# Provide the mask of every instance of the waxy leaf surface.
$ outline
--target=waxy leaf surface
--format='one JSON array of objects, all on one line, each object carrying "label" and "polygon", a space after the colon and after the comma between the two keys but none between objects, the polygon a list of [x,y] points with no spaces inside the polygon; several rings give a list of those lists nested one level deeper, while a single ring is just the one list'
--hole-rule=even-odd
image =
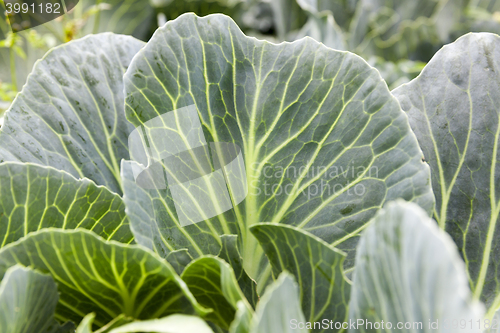
[{"label": "waxy leaf surface", "polygon": [[[207,142],[232,143],[241,148],[246,179],[239,179],[249,189],[246,199],[220,215],[186,226],[181,224],[171,192],[172,186],[162,189],[145,189],[134,180],[134,163],[121,169],[124,180],[124,197],[137,242],[154,249],[164,257],[170,251],[187,248],[194,258],[204,254],[218,255],[221,247],[220,234],[239,233],[244,266],[249,275],[258,281],[266,260],[260,247],[248,228],[255,223],[272,222],[292,225],[305,230],[348,253],[347,266],[352,266],[359,233],[374,214],[387,201],[401,197],[418,203],[430,213],[433,208],[428,166],[422,162],[422,154],[405,115],[377,71],[356,55],[330,49],[309,38],[294,42],[276,45],[245,36],[231,19],[222,15],[212,15],[200,18],[192,14],[185,14],[159,29],[147,45],[135,57],[125,75],[126,105],[127,118],[141,131],[148,133],[146,147],[159,149],[156,143],[166,139],[150,134],[159,128],[169,135],[187,138],[186,124],[198,122],[203,133],[195,140],[198,145],[203,135]],[[202,188],[184,187],[185,192],[207,190],[210,200],[219,201],[221,191],[209,186]],[[199,119],[182,117],[182,113],[195,107]],[[161,129],[161,120],[171,115],[177,122]],[[164,149],[172,149],[173,142],[160,145]],[[227,184],[217,184],[223,190]]]},{"label": "waxy leaf surface", "polygon": [[467,266],[468,276],[474,295],[485,302],[491,314],[500,307],[500,156],[499,152],[500,130],[500,74],[500,36],[486,33],[466,35],[439,51],[416,79],[392,92],[400,101],[402,108],[407,112],[410,122],[432,171],[432,184],[436,199],[434,217],[441,227],[449,233],[456,243]]},{"label": "waxy leaf surface", "polygon": [[[347,316],[347,308],[349,300],[350,287],[344,276],[343,265],[345,254],[329,245],[320,239],[290,226],[269,223],[255,225],[250,229],[263,247],[273,269],[273,275],[277,277],[282,271],[287,271],[293,274],[300,288],[299,297],[303,312],[308,322],[320,322],[325,318],[338,322],[343,322]],[[328,330],[316,327],[312,332],[328,332]]]},{"label": "waxy leaf surface", "polygon": [[52,332],[51,329],[61,328],[54,318],[54,313],[59,297],[56,284],[53,279],[49,276],[19,265],[15,265],[9,269],[6,273],[0,284],[0,328],[2,333],[11,333]]},{"label": "waxy leaf surface", "polygon": [[482,332],[482,316],[485,308],[471,296],[464,265],[455,245],[449,236],[436,225],[421,208],[413,204],[399,200],[388,204],[376,215],[373,221],[363,234],[358,248],[350,304],[350,321],[359,323],[354,330],[351,326],[348,332],[380,332],[381,323],[385,321],[386,329],[392,332]]}]

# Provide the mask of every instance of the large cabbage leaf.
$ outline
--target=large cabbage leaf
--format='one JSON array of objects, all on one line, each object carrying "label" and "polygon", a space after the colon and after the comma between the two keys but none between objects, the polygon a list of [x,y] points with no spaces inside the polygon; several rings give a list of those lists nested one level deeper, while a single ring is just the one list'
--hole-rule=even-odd
[{"label": "large cabbage leaf", "polygon": [[463,262],[452,239],[444,232],[416,205],[399,200],[390,203],[377,213],[372,224],[366,230],[361,238],[358,250],[350,303],[350,318],[349,332],[380,332],[383,325],[385,332],[482,332],[484,323],[481,319],[485,309],[480,303],[473,299],[468,284]]},{"label": "large cabbage leaf", "polygon": [[0,161],[14,161],[29,162],[49,166],[66,171],[78,178],[86,177],[92,179],[99,185],[105,185],[112,191],[121,195],[120,160],[128,157],[127,138],[132,128],[125,118],[123,108],[123,84],[122,77],[132,58],[145,43],[130,37],[107,33],[86,37],[53,49],[36,65],[25,86],[5,115],[4,124],[0,132]]},{"label": "large cabbage leaf", "polygon": [[33,332],[50,333],[68,333],[74,331],[74,324],[68,323],[61,327],[54,317],[55,310],[59,297],[56,284],[50,276],[19,265],[15,265],[7,270],[0,284],[0,328],[3,333],[29,333]]},{"label": "large cabbage leaf", "polygon": [[[126,105],[127,118],[136,126],[137,136],[130,142],[141,142],[142,151],[135,146],[134,161],[125,163],[122,168],[125,201],[137,242],[155,250],[163,256],[186,247],[194,258],[206,254],[218,255],[221,245],[220,234],[240,233],[243,262],[250,276],[258,278],[266,265],[265,255],[247,227],[260,222],[272,222],[292,225],[305,230],[348,253],[346,266],[351,268],[359,233],[378,209],[387,201],[401,197],[418,203],[430,213],[434,206],[427,164],[422,162],[422,154],[404,113],[377,71],[356,55],[329,49],[309,38],[294,42],[277,45],[246,37],[230,18],[220,14],[200,18],[192,14],[186,14],[159,29],[145,48],[136,55],[125,75]],[[207,209],[197,209],[212,204],[216,207],[224,197],[225,184],[212,183],[200,161],[186,165],[178,164],[168,153],[181,150],[193,152],[207,146],[211,142],[236,144],[241,150],[244,174],[235,181],[233,174],[224,167],[231,194],[239,186],[248,188],[248,195],[244,201],[233,200],[234,209],[196,223],[185,225],[186,211],[205,217]],[[188,207],[173,199],[171,185],[139,181],[140,175],[162,178],[161,163],[151,157],[166,152],[174,166],[168,169],[167,177],[176,176],[176,191],[181,188],[187,196],[206,191],[206,202],[194,202]],[[198,186],[184,186],[181,180],[196,173],[192,166],[200,167]]]},{"label": "large cabbage leaf", "polygon": [[105,239],[111,239],[127,243],[131,242],[133,238],[125,211],[125,206],[121,198],[103,186],[97,186],[91,181],[87,179],[78,180],[66,172],[57,170],[51,167],[46,167],[29,163],[8,162],[0,164],[0,248],[15,241],[31,232],[37,231],[43,228],[51,228],[71,229],[82,228],[91,230]]},{"label": "large cabbage leaf", "polygon": [[500,124],[499,120],[500,86],[499,82],[500,36],[486,33],[466,35],[439,51],[415,80],[394,90],[394,95],[400,100],[402,108],[407,112],[412,126],[432,170],[432,183],[436,199],[435,218],[441,228],[449,232],[457,244],[468,269],[468,276],[474,295],[481,298],[488,305],[490,317],[500,306],[500,224],[500,169],[499,156]]}]

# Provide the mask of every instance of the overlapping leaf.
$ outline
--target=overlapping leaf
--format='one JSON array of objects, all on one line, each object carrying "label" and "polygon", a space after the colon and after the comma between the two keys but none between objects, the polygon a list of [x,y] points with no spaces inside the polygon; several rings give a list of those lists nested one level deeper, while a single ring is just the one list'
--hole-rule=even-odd
[{"label": "overlapping leaf", "polygon": [[350,254],[347,265],[352,267],[358,234],[377,210],[387,201],[400,197],[417,202],[430,212],[433,206],[428,167],[421,160],[422,154],[405,116],[376,71],[355,55],[329,49],[308,38],[293,43],[276,45],[245,37],[230,18],[220,15],[213,15],[202,18],[186,14],[160,28],[145,48],[138,53],[125,76],[127,118],[136,126],[147,128],[147,121],[183,107],[195,105],[207,142],[231,142],[242,148],[249,194],[241,204],[219,216],[184,227],[180,225],[170,191],[141,188],[134,180],[133,163],[122,169],[127,210],[138,242],[164,254],[186,247],[194,258],[204,254],[218,254],[221,246],[219,235],[240,232],[245,269],[253,279],[261,275],[265,260],[259,245],[246,228],[258,222],[278,222],[293,225],[308,231]]},{"label": "overlapping leaf", "polygon": [[241,16],[246,10],[245,6],[248,2],[245,0],[149,0],[150,4],[165,14],[167,20],[173,20],[185,13],[192,12],[200,16],[205,16],[210,14],[219,13],[231,16],[234,19],[238,21],[241,19]]},{"label": "overlapping leaf", "polygon": [[234,318],[236,311],[238,302],[242,300],[251,311],[250,305],[239,287],[236,277],[230,265],[219,258],[215,257],[201,257],[192,262],[183,272],[181,277],[200,304],[205,307],[213,309],[213,312],[207,315],[206,319],[211,321],[222,328],[227,330]]},{"label": "overlapping leaf", "polygon": [[394,94],[400,101],[402,108],[407,112],[412,127],[424,152],[425,157],[432,169],[432,184],[437,202],[434,216],[440,226],[451,234],[465,261],[471,286],[475,296],[484,300],[491,314],[500,307],[500,227],[500,176],[499,151],[500,129],[499,114],[500,92],[499,60],[500,54],[500,38],[495,34],[468,34],[439,51],[415,80],[395,90]]},{"label": "overlapping leaf", "polygon": [[250,325],[250,333],[273,333],[277,332],[286,333],[305,333],[309,331],[304,328],[298,328],[298,323],[304,324],[305,320],[300,307],[300,302],[298,298],[298,288],[292,276],[286,273],[282,273],[277,280],[269,286],[258,305],[254,316]]},{"label": "overlapping leaf", "polygon": [[180,276],[181,272],[182,273],[185,268],[193,259],[189,253],[190,252],[186,249],[180,249],[182,250],[178,250],[170,252],[166,257],[166,259]]},{"label": "overlapping leaf", "polygon": [[121,185],[119,163],[122,158],[128,158],[127,137],[132,128],[123,115],[123,84],[122,77],[132,58],[144,44],[131,37],[108,34],[101,34],[84,38],[53,49],[36,65],[23,90],[18,96],[5,116],[5,121],[0,133],[0,160],[30,162],[54,167],[68,172],[76,177],[87,177],[117,193],[121,194]]},{"label": "overlapping leaf", "polygon": [[21,266],[16,265],[7,270],[0,284],[0,328],[2,333],[23,333],[40,332],[44,333],[59,332],[71,332],[72,325],[63,330],[57,331],[63,328],[54,320],[54,313],[59,297],[56,284],[53,279],[49,276]]},{"label": "overlapping leaf", "polygon": [[482,316],[484,309],[477,301],[473,301],[468,285],[463,263],[450,237],[438,228],[434,221],[429,218],[424,211],[414,204],[398,201],[389,204],[375,216],[373,223],[365,231],[359,244],[356,261],[350,305],[350,321],[356,323],[354,330],[351,326],[348,332],[380,332],[381,323],[385,321],[385,328],[393,332],[482,332]]},{"label": "overlapping leaf", "polygon": [[94,322],[95,318],[95,313],[91,313],[84,317],[76,329],[76,333],[109,333],[113,329],[124,325],[134,321],[133,319],[124,315],[123,314],[115,318],[110,322],[97,330],[98,331],[93,331],[92,326]]},{"label": "overlapping leaf", "polygon": [[168,264],[149,251],[139,247],[104,240],[87,230],[70,230],[44,229],[36,233],[32,233],[18,242],[10,244],[0,250],[0,276],[3,276],[8,268],[17,264],[28,266],[51,274],[59,286],[60,297],[56,312],[56,318],[62,321],[70,320],[78,323],[87,313],[96,312],[95,324],[100,328],[121,314],[138,319],[158,318],[172,313],[196,311],[202,314],[207,313],[196,301],[180,278]]},{"label": "overlapping leaf", "polygon": [[[308,20],[304,26],[300,30],[295,37],[297,39],[308,36],[324,44],[329,47],[339,50],[346,50],[346,43],[344,33],[335,21],[333,13],[329,10],[322,11],[324,5],[329,1],[307,0],[295,0],[308,16]],[[332,7],[337,7],[334,5],[341,5],[336,1],[331,1]]]},{"label": "overlapping leaf", "polygon": [[307,15],[298,4],[295,0],[278,0],[270,2],[270,4],[272,9],[274,22],[274,27],[280,40],[284,40],[288,38],[290,32],[300,29],[307,21]]},{"label": "overlapping leaf", "polygon": [[91,230],[106,239],[111,239],[127,243],[131,242],[133,238],[125,211],[125,205],[120,197],[102,186],[97,186],[87,179],[78,180],[65,172],[51,168],[27,163],[8,162],[0,165],[0,248],[15,241],[31,232],[50,227],[65,229],[85,228]]},{"label": "overlapping leaf", "polygon": [[272,283],[267,287],[265,292],[254,313],[240,301],[237,305],[238,309],[234,319],[229,330],[230,333],[274,333],[274,332],[287,333],[296,332],[305,333],[309,331],[305,327],[305,319],[300,306],[300,301],[298,295],[299,289],[291,274],[285,272],[280,274],[277,280]]},{"label": "overlapping leaf", "polygon": [[[284,271],[288,271],[294,275],[300,288],[299,297],[304,315],[308,322],[319,322],[325,318],[338,322],[343,322],[347,316],[347,309],[350,291],[350,287],[344,277],[343,264],[345,254],[329,245],[318,238],[290,226],[275,224],[257,224],[250,229],[264,249],[273,269],[273,275],[277,276]],[[321,328],[316,328],[311,332],[329,332]]]},{"label": "overlapping leaf", "polygon": [[94,0],[81,0],[67,19],[72,20],[85,19],[85,14],[91,6],[95,6],[100,3],[106,4],[106,9],[98,11],[95,15],[91,15],[86,21],[79,34],[83,36],[91,33],[112,32],[127,35],[131,35],[142,40],[146,40],[151,29],[155,22],[154,15],[154,11],[152,7],[147,5],[144,0],[108,0],[101,2],[97,2]]},{"label": "overlapping leaf", "polygon": [[243,259],[238,248],[237,235],[221,235],[222,245],[222,249],[218,256],[230,264],[233,270],[239,285],[243,293],[250,304],[254,309],[258,301],[259,297],[257,293],[257,286],[255,281],[250,278],[244,269],[243,264]]}]

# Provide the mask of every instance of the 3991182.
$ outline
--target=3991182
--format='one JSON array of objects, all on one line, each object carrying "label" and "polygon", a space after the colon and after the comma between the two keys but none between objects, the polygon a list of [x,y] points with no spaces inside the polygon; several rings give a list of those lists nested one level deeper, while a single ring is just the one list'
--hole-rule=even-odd
[{"label": "3991182", "polygon": [[46,3],[42,3],[38,4],[32,3],[31,4],[25,3],[5,3],[7,15],[12,14],[24,13],[25,14],[31,13],[36,14],[61,14],[61,3],[52,3],[48,2]]}]

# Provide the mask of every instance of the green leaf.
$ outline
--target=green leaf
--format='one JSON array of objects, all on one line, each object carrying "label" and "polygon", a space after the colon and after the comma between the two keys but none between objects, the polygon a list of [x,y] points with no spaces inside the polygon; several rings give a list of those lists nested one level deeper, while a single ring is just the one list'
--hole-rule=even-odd
[{"label": "green leaf", "polygon": [[190,252],[186,249],[180,249],[182,250],[178,250],[170,252],[166,257],[166,259],[180,276],[181,272],[182,273],[185,268],[193,259],[189,253]]},{"label": "green leaf", "polygon": [[128,158],[127,138],[132,128],[123,115],[123,85],[122,76],[134,55],[144,44],[134,38],[110,34],[100,34],[69,43],[52,50],[37,64],[23,89],[5,115],[4,123],[0,132],[0,160],[29,162],[49,166],[66,171],[78,178],[87,177],[117,193],[121,194],[121,184],[119,164],[122,158]]},{"label": "green leaf", "polygon": [[237,241],[237,235],[221,235],[222,246],[221,251],[218,256],[230,264],[238,281],[239,286],[249,303],[250,303],[254,309],[259,299],[256,282],[249,277],[243,267],[243,259],[240,254]]},{"label": "green leaf", "polygon": [[200,16],[204,16],[216,13],[221,13],[230,16],[238,22],[241,22],[241,16],[245,11],[248,0],[149,0],[150,4],[166,15],[166,20],[173,20],[185,13],[192,12]]},{"label": "green leaf", "polygon": [[500,211],[500,176],[499,151],[500,129],[498,101],[500,94],[498,67],[497,59],[500,55],[500,36],[485,33],[466,35],[439,51],[416,79],[394,91],[394,95],[399,99],[402,107],[406,112],[432,171],[432,184],[436,199],[435,219],[454,239],[466,263],[469,281],[475,297],[483,299],[489,309],[489,318],[500,306],[500,260],[499,256],[500,244],[497,240],[500,235],[499,223]]},{"label": "green leaf", "polygon": [[95,313],[90,313],[84,317],[77,328],[75,333],[91,333],[93,332],[92,327],[93,322],[95,318]]},{"label": "green leaf", "polygon": [[[305,319],[301,309],[298,294],[299,290],[292,276],[285,272],[280,275],[277,280],[267,287],[266,291],[261,300],[257,306],[255,314],[250,327],[250,333],[307,333],[308,329],[298,328],[298,323],[304,323]],[[294,327],[293,323],[297,323],[297,327]]]},{"label": "green leaf", "polygon": [[97,333],[108,333],[115,328],[119,327],[132,322],[134,321],[134,319],[123,314],[121,314],[110,322],[96,331],[94,332]]},{"label": "green leaf", "polygon": [[296,0],[276,0],[270,2],[273,13],[274,19],[274,24],[279,40],[285,40],[292,31],[300,29],[307,21],[307,15],[299,5]]},{"label": "green leaf", "polygon": [[122,333],[145,332],[168,333],[213,333],[212,329],[201,319],[199,317],[177,314],[163,318],[140,322],[131,323],[117,328],[110,331],[110,333]]},{"label": "green leaf", "polygon": [[[316,237],[290,226],[275,224],[257,224],[250,229],[264,249],[273,269],[273,275],[277,276],[284,271],[288,271],[294,275],[300,288],[299,297],[304,315],[308,322],[319,322],[325,318],[338,322],[344,322],[347,316],[347,309],[350,291],[350,287],[344,277],[343,265],[345,254]],[[315,329],[311,332],[324,332],[324,329]]]},{"label": "green leaf", "polygon": [[350,23],[355,13],[358,4],[361,0],[295,0],[303,10],[316,13],[324,13],[333,14],[335,22],[336,22],[341,26],[343,30],[348,31]]},{"label": "green leaf", "polygon": [[322,43],[327,46],[337,50],[346,50],[346,45],[342,31],[335,22],[331,14],[314,14],[309,17],[308,21],[295,37],[295,39],[299,39],[308,36]]},{"label": "green leaf", "polygon": [[95,332],[92,330],[92,326],[95,319],[95,313],[90,313],[84,317],[77,328],[75,333],[109,333],[113,329],[124,325],[129,323],[133,321],[133,319],[122,314],[115,318],[110,322]]},{"label": "green leaf", "polygon": [[58,326],[54,319],[54,313],[58,299],[57,285],[51,277],[28,268],[23,267],[19,265],[15,265],[6,271],[3,279],[0,284],[0,328],[2,333],[21,333],[42,332],[50,332],[49,328],[53,325]]},{"label": "green leaf", "polygon": [[71,229],[82,228],[91,230],[106,239],[111,239],[130,244],[133,238],[125,211],[125,206],[121,198],[102,186],[97,186],[87,179],[78,180],[65,172],[57,170],[51,167],[45,167],[28,163],[22,164],[14,162],[0,164],[0,248],[25,236],[29,233],[44,228],[54,227],[64,229]]},{"label": "green leaf", "polygon": [[188,265],[182,273],[181,277],[198,302],[204,307],[213,309],[212,313],[208,314],[205,318],[211,321],[224,329],[228,329],[235,316],[238,301],[244,301],[247,306],[251,309],[243,293],[239,287],[236,277],[230,265],[221,259],[216,257],[202,257],[195,260]]},{"label": "green leaf", "polygon": [[151,319],[177,312],[189,312],[195,310],[202,314],[207,313],[196,301],[183,282],[170,265],[149,251],[140,247],[104,240],[88,230],[71,230],[43,229],[5,247],[0,250],[0,277],[10,267],[19,263],[51,274],[59,286],[60,298],[56,311],[56,318],[63,321],[68,320],[79,322],[87,313],[96,312],[95,325],[100,328],[121,314],[138,319]]},{"label": "green leaf", "polygon": [[494,315],[492,320],[487,321],[489,322],[484,321],[485,325],[487,323],[489,327],[484,327],[486,328],[485,333],[500,333],[500,311],[497,311]]},{"label": "green leaf", "polygon": [[[350,320],[359,324],[353,331],[352,327],[348,332],[381,332],[372,326],[384,321],[387,329],[390,322],[393,331],[402,332],[450,332],[454,321],[467,321],[467,332],[482,332],[477,325],[483,314],[483,306],[472,299],[463,262],[451,238],[434,223],[421,208],[414,204],[399,200],[388,204],[374,217],[373,222],[363,234],[358,248],[350,304]],[[412,329],[397,327],[398,323],[410,324]],[[428,326],[438,320],[438,325]]]},{"label": "green leaf", "polygon": [[[81,36],[93,33],[108,32],[112,32],[127,35],[131,35],[137,38],[147,41],[148,36],[151,29],[151,22],[155,22],[154,17],[154,10],[151,6],[147,5],[147,1],[141,0],[80,0],[73,12],[66,17],[64,21],[77,20],[85,20],[85,24],[77,34]],[[98,11],[93,15],[88,15],[89,10],[96,6],[96,4],[107,4],[107,9]]]},{"label": "green leaf", "polygon": [[436,50],[450,39],[452,33],[460,22],[462,14],[468,1],[464,0],[425,0],[414,2],[391,0],[360,0],[351,27],[350,49],[354,50],[359,54],[370,56],[375,55],[380,56],[387,60],[396,61],[407,58],[414,60],[428,61]]},{"label": "green leaf", "polygon": [[341,50],[346,50],[346,42],[342,31],[335,21],[333,14],[329,11],[319,12],[318,7],[317,0],[296,0],[299,5],[308,15],[308,20],[295,37],[297,39],[308,36],[334,49]]},{"label": "green leaf", "polygon": [[[248,275],[258,281],[267,261],[262,250],[248,228],[255,223],[266,222],[289,224],[305,230],[348,253],[347,267],[352,267],[359,232],[384,202],[401,197],[416,202],[431,213],[434,201],[430,185],[428,166],[421,161],[422,153],[397,100],[391,95],[378,72],[354,54],[332,50],[310,39],[276,45],[244,36],[230,18],[222,15],[213,15],[201,18],[191,14],[186,14],[159,29],[147,45],[135,57],[125,75],[126,111],[128,119],[136,126],[137,140],[141,144],[131,155],[136,162],[125,163],[122,169],[124,181],[124,198],[136,241],[156,251],[163,256],[172,251],[187,248],[194,258],[207,254],[218,255],[221,247],[220,234],[237,234],[241,237],[243,262]],[[208,209],[197,210],[197,206],[217,208],[228,188],[222,181],[210,183],[215,177],[215,172],[206,177],[201,172],[198,186],[173,185],[189,194],[205,191],[207,197],[188,206],[185,201],[173,201],[172,186],[165,188],[165,182],[138,184],[133,173],[148,168],[147,178],[163,176],[162,163],[149,164],[155,157],[149,160],[139,137],[156,153],[174,154],[184,149],[188,151],[206,142],[236,144],[241,150],[241,161],[235,158],[238,171],[245,169],[242,177],[236,177],[226,168],[212,167],[219,172],[224,169],[232,196],[243,188],[248,190],[246,200],[229,202],[235,208],[197,223],[185,225],[180,218],[188,212],[204,217]],[[182,178],[199,171],[177,165],[177,170],[168,169]],[[182,141],[171,141],[182,137],[191,139]]]},{"label": "green leaf", "polygon": [[231,324],[229,329],[229,333],[249,333],[250,329],[251,322],[253,317],[253,311],[250,310],[243,300],[237,303],[237,309],[234,320]]}]

